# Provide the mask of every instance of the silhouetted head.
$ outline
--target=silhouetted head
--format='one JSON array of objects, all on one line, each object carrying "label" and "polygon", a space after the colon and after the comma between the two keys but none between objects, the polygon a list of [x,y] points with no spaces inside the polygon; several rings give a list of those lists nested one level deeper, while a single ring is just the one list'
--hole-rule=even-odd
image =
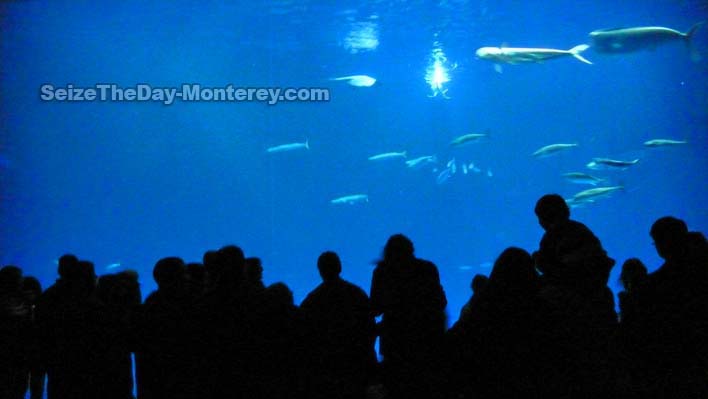
[{"label": "silhouetted head", "polygon": [[153,276],[155,281],[160,289],[179,287],[184,281],[185,265],[182,259],[178,257],[167,257],[159,260],[156,264],[153,270]]},{"label": "silhouetted head", "polygon": [[209,285],[213,285],[219,278],[222,272],[223,268],[221,260],[221,256],[218,251],[211,250],[204,252],[203,259],[203,263],[206,271],[206,275],[207,281]]},{"label": "silhouetted head", "polygon": [[631,290],[643,281],[647,276],[647,267],[637,258],[631,258],[624,261],[619,279],[621,284],[625,290]]},{"label": "silhouetted head", "polygon": [[473,293],[478,293],[482,291],[487,284],[489,280],[490,279],[486,276],[482,274],[476,274],[473,278],[471,282],[470,287],[472,289]]},{"label": "silhouetted head", "polygon": [[323,281],[330,281],[334,280],[338,278],[342,270],[341,263],[339,256],[334,252],[330,251],[326,251],[321,254],[318,259],[317,264],[318,269],[321,277]]},{"label": "silhouetted head", "polygon": [[18,266],[8,265],[0,268],[0,295],[8,293],[17,293],[21,290],[23,278],[22,271]]},{"label": "silhouetted head", "polygon": [[699,257],[697,258],[704,259],[708,254],[708,241],[703,233],[694,231],[688,233],[687,238],[687,245],[692,256]]},{"label": "silhouetted head", "polygon": [[265,292],[267,300],[272,304],[280,306],[293,306],[294,302],[293,293],[286,284],[281,282],[277,282],[268,286]]},{"label": "silhouetted head", "polygon": [[41,284],[38,279],[32,276],[28,276],[23,278],[22,283],[22,290],[31,302],[33,302],[41,295],[42,291]]},{"label": "silhouetted head", "polygon": [[196,262],[186,264],[186,275],[190,282],[197,285],[201,285],[205,282],[206,278],[206,270],[204,265]]},{"label": "silhouetted head", "polygon": [[99,277],[97,283],[96,290],[96,294],[99,300],[107,304],[111,304],[112,300],[111,296],[117,281],[117,278],[115,274],[107,274]]},{"label": "silhouetted head", "polygon": [[671,216],[667,216],[659,219],[652,225],[650,233],[656,247],[657,253],[663,258],[667,260],[671,259],[675,259],[684,255],[687,244],[688,230],[686,223],[682,220]]},{"label": "silhouetted head", "polygon": [[79,262],[78,258],[72,254],[65,254],[59,258],[58,263],[58,275],[62,278],[66,278],[70,279],[77,275],[79,272],[77,267]]},{"label": "silhouetted head", "polygon": [[535,213],[538,218],[539,223],[544,230],[548,230],[570,218],[570,210],[563,197],[557,194],[548,194],[541,197],[537,202],[535,208]]},{"label": "silhouetted head", "polygon": [[263,269],[261,259],[257,257],[249,257],[245,259],[245,277],[248,282],[261,282],[262,278]]},{"label": "silhouetted head", "polygon": [[389,238],[384,248],[384,261],[397,261],[408,260],[414,258],[414,246],[411,240],[402,234],[395,234]]},{"label": "silhouetted head", "polygon": [[97,288],[97,297],[106,304],[127,308],[141,304],[141,295],[137,272],[131,270],[127,270],[116,274],[109,274],[101,276],[98,281]]},{"label": "silhouetted head", "polygon": [[81,277],[91,281],[95,284],[97,276],[95,272],[95,267],[93,262],[86,260],[81,260],[78,262]]},{"label": "silhouetted head", "polygon": [[522,249],[514,247],[511,247],[504,250],[496,260],[489,278],[489,285],[501,286],[514,290],[530,290],[534,288],[537,280],[537,277],[532,257],[528,252]]},{"label": "silhouetted head", "polygon": [[94,291],[96,287],[96,277],[94,265],[92,262],[85,260],[79,260],[75,265],[71,265],[65,269],[66,273],[60,277],[61,279],[70,292],[72,296],[83,297],[91,295]]},{"label": "silhouetted head", "polygon": [[232,284],[238,284],[243,279],[245,258],[242,249],[234,245],[227,245],[218,250],[223,266],[221,277],[221,283]]}]

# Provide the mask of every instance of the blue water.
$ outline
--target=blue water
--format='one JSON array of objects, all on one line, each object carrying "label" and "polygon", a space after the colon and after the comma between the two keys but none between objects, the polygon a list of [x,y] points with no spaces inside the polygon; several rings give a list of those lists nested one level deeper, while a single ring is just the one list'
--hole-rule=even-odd
[{"label": "blue water", "polygon": [[[694,44],[705,58],[693,63],[683,43],[671,43],[651,51],[611,56],[585,51],[594,65],[586,65],[570,57],[531,65],[505,65],[499,74],[492,63],[474,58],[479,46],[545,47],[567,49],[585,42],[593,29],[660,24],[683,31],[708,16],[708,6],[702,1],[545,1],[335,2],[293,0],[224,5],[219,2],[119,2],[30,1],[2,2],[0,12],[0,264],[16,263],[47,286],[56,279],[56,258],[67,251],[94,261],[99,275],[110,265],[139,270],[144,294],[152,290],[151,268],[160,257],[173,255],[197,262],[204,251],[232,243],[263,259],[265,283],[284,281],[293,289],[297,303],[319,283],[315,260],[322,250],[337,250],[344,263],[343,276],[368,290],[373,266],[388,235],[402,231],[414,240],[417,255],[436,262],[449,300],[448,311],[453,322],[469,295],[469,282],[475,273],[490,273],[490,264],[504,248],[513,245],[534,251],[542,234],[532,210],[537,198],[554,191],[568,197],[588,187],[564,182],[561,172],[589,171],[626,190],[573,211],[573,217],[592,228],[618,263],[610,281],[614,290],[620,265],[627,257],[638,256],[653,270],[661,264],[647,231],[655,219],[668,213],[685,219],[692,230],[708,231],[708,27],[698,31]],[[100,83],[180,87],[184,83],[254,87],[330,87],[331,101],[319,103],[239,103],[41,102],[38,88],[45,83],[88,87]],[[444,52],[449,70],[448,97],[433,97],[425,76],[435,50]],[[402,161],[373,162],[366,159],[378,153],[406,150],[410,157],[437,154],[439,171],[408,169]],[[640,158],[640,163],[624,171],[594,172],[584,168],[593,157]],[[373,87],[357,88],[327,79],[359,73],[379,79]],[[578,147],[545,159],[530,157],[540,146],[556,143],[578,143]],[[309,139],[310,150],[268,155],[266,147]],[[458,150],[447,145],[457,135],[488,132],[489,138]],[[641,143],[652,138],[686,139],[689,144],[673,148],[647,149]],[[349,206],[329,203],[338,196],[367,193],[370,202]],[[452,157],[458,164],[458,172],[441,185],[435,179]],[[474,163],[481,171],[461,174],[461,162]]]}]

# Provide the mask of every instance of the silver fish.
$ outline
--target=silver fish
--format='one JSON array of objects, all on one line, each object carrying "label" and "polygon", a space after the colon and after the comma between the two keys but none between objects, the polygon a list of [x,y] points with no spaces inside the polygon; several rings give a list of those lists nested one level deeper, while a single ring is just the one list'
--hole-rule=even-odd
[{"label": "silver fish", "polygon": [[639,162],[639,159],[635,159],[631,161],[616,160],[612,159],[604,158],[592,158],[594,159],[585,166],[588,168],[594,170],[599,170],[611,168],[623,170]]},{"label": "silver fish", "polygon": [[569,172],[571,173],[566,173],[562,175],[566,180],[572,183],[579,184],[585,184],[596,185],[600,183],[605,181],[607,179],[604,179],[580,172]]},{"label": "silver fish", "polygon": [[608,197],[613,193],[619,190],[623,190],[625,188],[622,186],[611,186],[609,187],[599,187],[586,190],[577,193],[572,197],[573,201],[580,202],[593,202],[595,199]]},{"label": "silver fish", "polygon": [[437,158],[434,154],[433,156],[423,156],[410,160],[406,160],[406,165],[410,168],[414,169],[418,169],[424,166],[437,163]]},{"label": "silver fish", "polygon": [[467,144],[471,143],[476,142],[484,138],[488,137],[488,133],[472,133],[470,134],[466,134],[455,138],[450,142],[450,146],[455,147],[460,147]]},{"label": "silver fish", "polygon": [[652,147],[671,146],[678,145],[687,144],[687,141],[676,140],[668,139],[655,139],[644,142],[643,144],[648,147]]},{"label": "silver fish", "polygon": [[309,150],[309,140],[307,140],[303,143],[292,143],[279,145],[267,148],[266,151],[268,153],[275,153],[293,151],[304,149]]},{"label": "silver fish", "polygon": [[578,144],[567,144],[559,143],[557,144],[553,144],[545,146],[539,149],[531,155],[538,158],[546,157],[568,149],[573,148],[578,146]]},{"label": "silver fish", "polygon": [[391,152],[374,155],[368,158],[368,160],[373,161],[391,160],[398,159],[405,159],[406,157],[406,151],[402,151],[404,152]]},{"label": "silver fish", "polygon": [[368,195],[364,194],[352,194],[354,195],[349,195],[336,198],[330,201],[333,204],[346,204],[351,205],[365,202],[369,202]]}]

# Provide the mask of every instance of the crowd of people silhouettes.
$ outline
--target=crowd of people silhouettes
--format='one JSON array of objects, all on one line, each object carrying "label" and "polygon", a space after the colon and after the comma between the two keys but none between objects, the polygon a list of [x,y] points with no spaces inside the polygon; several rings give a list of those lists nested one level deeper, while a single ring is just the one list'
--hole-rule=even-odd
[{"label": "crowd of people silhouettes", "polygon": [[[137,272],[127,271],[97,277],[92,263],[67,254],[59,258],[57,282],[43,292],[37,279],[25,275],[17,266],[3,266],[0,272],[0,399],[41,398],[45,390],[49,399],[131,399],[136,391],[138,399],[249,398],[406,398],[708,398],[708,243],[702,233],[689,231],[685,222],[673,217],[660,217],[649,232],[664,263],[652,273],[635,257],[624,262],[620,276],[619,315],[615,312],[614,296],[606,284],[615,261],[607,255],[599,239],[584,224],[570,219],[570,210],[561,196],[550,194],[539,199],[534,210],[545,232],[535,253],[510,246],[499,255],[489,276],[477,275],[472,281],[473,294],[453,326],[446,330],[446,298],[435,264],[415,256],[413,243],[401,233],[390,237],[374,270],[369,293],[339,277],[343,267],[336,252],[323,252],[316,263],[322,281],[297,307],[290,289],[283,283],[263,285],[261,260],[248,257],[235,245],[204,253],[202,263],[188,263],[174,256],[158,260],[152,272],[158,288],[142,301]],[[379,362],[374,349],[377,336],[383,361]]]}]

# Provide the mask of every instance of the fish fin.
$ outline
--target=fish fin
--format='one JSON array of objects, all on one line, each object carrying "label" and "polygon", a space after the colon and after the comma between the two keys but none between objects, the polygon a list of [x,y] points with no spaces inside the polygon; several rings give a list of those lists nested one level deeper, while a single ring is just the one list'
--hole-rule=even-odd
[{"label": "fish fin", "polygon": [[503,72],[503,68],[501,64],[495,63],[494,65],[494,69],[496,73],[502,74]]},{"label": "fish fin", "polygon": [[702,21],[693,25],[688,31],[685,35],[685,41],[690,53],[691,60],[694,62],[699,62],[702,58],[701,54],[699,53],[693,45],[692,39],[696,31],[702,26],[706,24],[706,21]]},{"label": "fish fin", "polygon": [[592,62],[581,56],[580,53],[581,53],[589,48],[590,46],[586,44],[582,44],[577,46],[576,46],[569,50],[568,50],[571,55],[580,61],[587,64],[592,65]]},{"label": "fish fin", "polygon": [[407,158],[407,151],[403,151],[402,154],[404,158]]}]

